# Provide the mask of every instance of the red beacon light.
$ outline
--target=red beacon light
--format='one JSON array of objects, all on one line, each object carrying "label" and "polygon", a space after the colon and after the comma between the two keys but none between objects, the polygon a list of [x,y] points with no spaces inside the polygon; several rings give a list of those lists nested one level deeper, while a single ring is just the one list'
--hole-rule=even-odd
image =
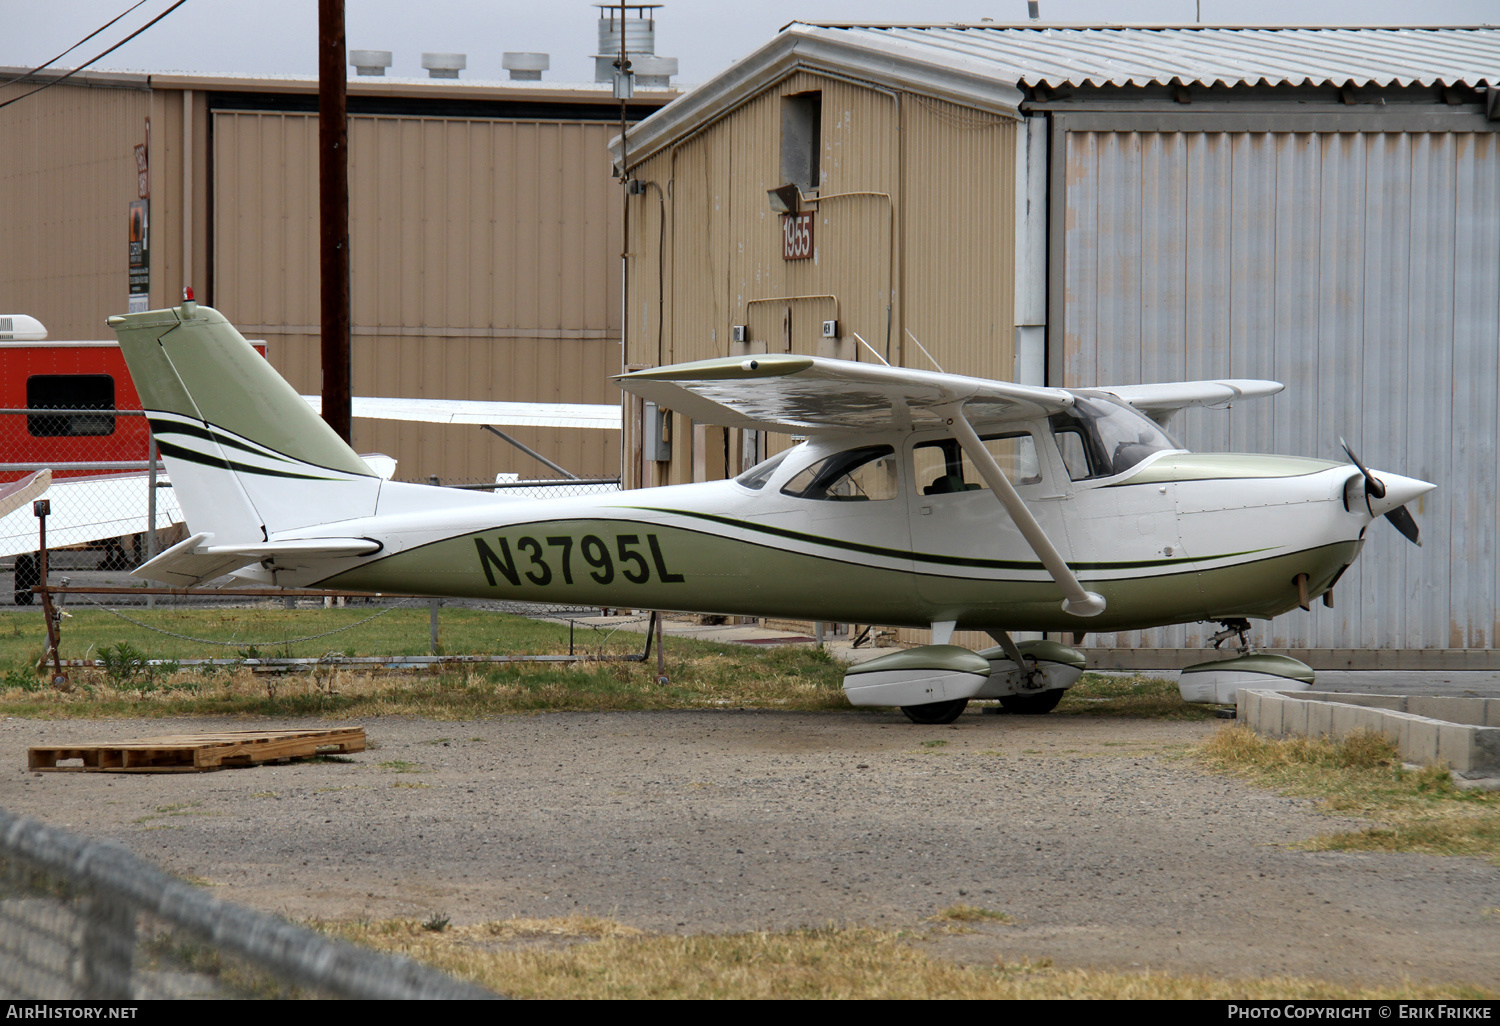
[{"label": "red beacon light", "polygon": [[192,286],[187,285],[183,287],[183,295],[182,297],[185,302],[193,302],[195,298]]}]

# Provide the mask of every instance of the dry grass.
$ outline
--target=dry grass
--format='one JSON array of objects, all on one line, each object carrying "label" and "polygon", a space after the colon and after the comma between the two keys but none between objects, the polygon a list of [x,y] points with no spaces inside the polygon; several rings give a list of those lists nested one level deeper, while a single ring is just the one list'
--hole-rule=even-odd
[{"label": "dry grass", "polygon": [[1195,753],[1201,761],[1218,770],[1233,773],[1286,794],[1318,799],[1322,811],[1375,820],[1378,826],[1313,839],[1302,846],[1314,850],[1371,850],[1488,857],[1500,864],[1500,793],[1459,789],[1446,769],[1430,766],[1415,770],[1404,768],[1393,745],[1385,737],[1359,730],[1340,740],[1300,737],[1277,740],[1261,737],[1244,725],[1221,729]]},{"label": "dry grass", "polygon": [[729,647],[674,639],[669,642],[666,685],[657,682],[654,663],[515,664],[496,667],[477,665],[435,672],[381,673],[342,670],[334,676],[310,674],[262,675],[245,668],[177,669],[126,678],[99,668],[76,669],[71,672],[72,691],[56,692],[15,671],[0,680],[0,707],[7,715],[50,718],[197,716],[231,715],[316,716],[331,719],[392,715],[420,716],[436,720],[470,718],[477,715],[567,710],[626,710],[740,707],[800,710],[848,708],[841,688],[842,668],[818,649]]},{"label": "dry grass", "polygon": [[964,923],[991,922],[1011,923],[1015,921],[1009,914],[971,905],[956,905],[948,907],[931,918],[935,921]]},{"label": "dry grass", "polygon": [[1183,702],[1177,683],[1173,681],[1136,674],[1126,677],[1085,673],[1076,685],[1068,690],[1052,715],[1078,715],[1179,720],[1199,720],[1214,718],[1213,707]]},{"label": "dry grass", "polygon": [[400,953],[508,995],[525,998],[706,999],[935,999],[1103,998],[1278,999],[1494,998],[1494,994],[1467,987],[1408,986],[1366,989],[1307,979],[1218,980],[1209,977],[1064,969],[1029,963],[960,966],[931,957],[921,946],[924,935],[853,926],[715,935],[654,935],[594,917],[551,920],[513,920],[433,931],[414,919],[367,924],[320,924],[325,931],[384,951]]}]

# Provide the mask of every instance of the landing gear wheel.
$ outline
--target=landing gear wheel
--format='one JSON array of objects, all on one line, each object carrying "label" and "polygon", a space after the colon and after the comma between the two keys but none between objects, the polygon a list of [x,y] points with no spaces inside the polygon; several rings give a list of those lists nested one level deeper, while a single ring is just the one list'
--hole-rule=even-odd
[{"label": "landing gear wheel", "polygon": [[1058,705],[1066,689],[1051,689],[1042,692],[1027,694],[1017,694],[1002,696],[999,700],[1002,708],[1007,714],[1036,715],[1049,713]]},{"label": "landing gear wheel", "polygon": [[912,723],[924,725],[938,725],[951,723],[961,715],[967,706],[969,699],[956,699],[954,700],[907,706],[902,706],[901,710]]},{"label": "landing gear wheel", "polygon": [[36,556],[29,553],[16,555],[14,563],[14,605],[31,605],[34,601],[34,595],[30,588],[40,583],[39,563]]}]

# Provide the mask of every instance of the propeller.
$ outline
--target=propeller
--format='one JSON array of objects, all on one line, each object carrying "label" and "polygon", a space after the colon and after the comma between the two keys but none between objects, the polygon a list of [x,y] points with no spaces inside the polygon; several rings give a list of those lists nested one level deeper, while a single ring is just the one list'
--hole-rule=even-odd
[{"label": "propeller", "polygon": [[[1344,439],[1340,437],[1339,443],[1350,460],[1359,470],[1363,476],[1366,496],[1373,499],[1380,500],[1387,496],[1387,486],[1365,466]],[[1421,546],[1419,526],[1405,505],[1399,505],[1383,514],[1402,535],[1416,545]]]}]

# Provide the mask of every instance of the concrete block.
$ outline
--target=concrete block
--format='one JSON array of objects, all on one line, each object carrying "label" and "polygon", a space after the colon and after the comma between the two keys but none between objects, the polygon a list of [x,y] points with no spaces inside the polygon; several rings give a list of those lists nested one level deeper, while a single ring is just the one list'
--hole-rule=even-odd
[{"label": "concrete block", "polygon": [[1399,753],[1404,753],[1409,745],[1411,725],[1415,718],[1403,713],[1393,713],[1386,716],[1384,734],[1395,746]]},{"label": "concrete block", "polygon": [[1281,698],[1273,693],[1258,689],[1248,692],[1252,697],[1252,727],[1256,732],[1269,737],[1281,737]]},{"label": "concrete block", "polygon": [[1332,714],[1332,726],[1331,735],[1335,738],[1340,739],[1357,729],[1361,725],[1360,716],[1363,711],[1360,707],[1340,704],[1331,704]]},{"label": "concrete block", "polygon": [[1401,755],[1407,761],[1424,765],[1439,763],[1439,728],[1441,724],[1437,721],[1424,718],[1413,718],[1410,722],[1407,734],[1407,744]]},{"label": "concrete block", "polygon": [[1438,729],[1439,738],[1438,747],[1439,760],[1456,773],[1469,773],[1473,768],[1473,735],[1478,728],[1468,725],[1440,722]]},{"label": "concrete block", "polygon": [[1408,711],[1415,714],[1452,723],[1484,726],[1486,699],[1440,696],[1411,696],[1407,704]]},{"label": "concrete block", "polygon": [[1282,706],[1282,731],[1285,736],[1306,736],[1308,731],[1308,707],[1315,703],[1287,697],[1280,697],[1280,702]]},{"label": "concrete block", "polygon": [[1385,732],[1386,710],[1376,708],[1360,707],[1356,719],[1358,727],[1372,734],[1379,736],[1384,736]]},{"label": "concrete block", "polygon": [[1487,727],[1500,727],[1500,699],[1487,699],[1485,702],[1485,718],[1484,725]]},{"label": "concrete block", "polygon": [[1406,696],[1392,695],[1372,695],[1309,691],[1298,696],[1305,699],[1333,702],[1343,704],[1390,709],[1394,711],[1407,711]]},{"label": "concrete block", "polygon": [[1472,741],[1471,772],[1492,776],[1500,775],[1500,728],[1484,727],[1475,729]]},{"label": "concrete block", "polygon": [[1307,702],[1307,735],[1314,738],[1322,736],[1331,736],[1333,732],[1333,712],[1334,706],[1326,702],[1319,701]]},{"label": "concrete block", "polygon": [[1258,719],[1260,704],[1260,697],[1258,693],[1249,689],[1240,689],[1236,695],[1236,712],[1237,720],[1252,730],[1259,732]]}]

